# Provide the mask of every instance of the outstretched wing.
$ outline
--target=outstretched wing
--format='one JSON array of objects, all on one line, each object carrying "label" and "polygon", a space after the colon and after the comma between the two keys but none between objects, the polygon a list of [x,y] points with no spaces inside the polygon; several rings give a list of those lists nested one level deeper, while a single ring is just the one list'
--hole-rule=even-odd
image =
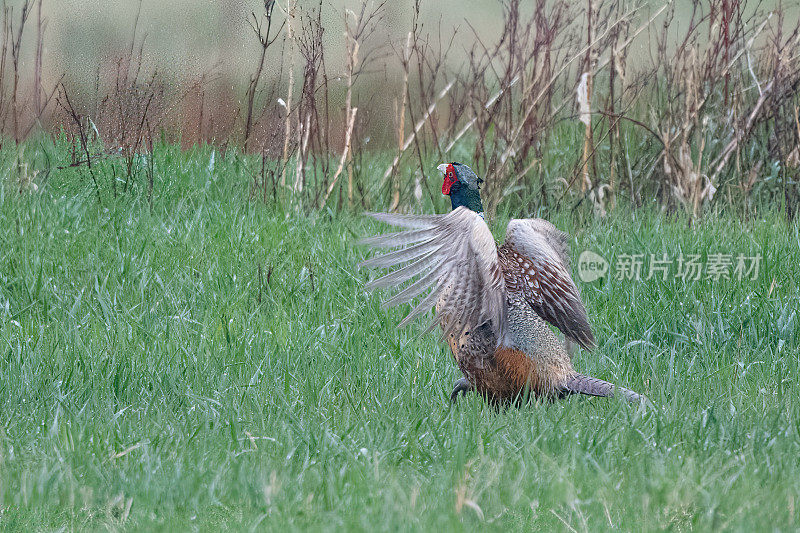
[{"label": "outstretched wing", "polygon": [[504,246],[510,250],[510,267],[515,274],[508,277],[516,280],[526,300],[538,315],[561,330],[569,338],[587,349],[594,347],[595,343],[585,308],[581,300],[578,290],[569,273],[568,236],[553,226],[550,222],[540,219],[514,219],[509,222]]},{"label": "outstretched wing", "polygon": [[378,220],[408,230],[364,239],[359,243],[377,247],[398,249],[361,262],[358,267],[393,268],[402,267],[366,284],[367,289],[398,287],[407,282],[412,282],[384,303],[388,307],[408,302],[432,289],[414,307],[398,326],[404,326],[435,305],[437,309],[436,317],[428,330],[441,323],[445,334],[488,323],[499,337],[505,323],[505,284],[494,239],[484,220],[476,213],[463,206],[447,214],[422,216],[375,213],[369,215]]}]

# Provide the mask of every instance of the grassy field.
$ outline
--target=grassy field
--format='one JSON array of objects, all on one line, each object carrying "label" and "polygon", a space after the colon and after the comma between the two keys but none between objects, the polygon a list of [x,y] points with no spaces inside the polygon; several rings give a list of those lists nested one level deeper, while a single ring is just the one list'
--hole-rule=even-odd
[{"label": "grassy field", "polygon": [[[638,280],[606,278],[579,285],[598,341],[597,351],[576,355],[576,369],[647,394],[658,408],[640,411],[615,400],[579,398],[498,412],[473,396],[451,408],[447,398],[458,372],[449,353],[434,333],[418,338],[422,325],[395,330],[405,309],[381,310],[379,296],[364,293],[363,284],[372,274],[354,268],[367,252],[354,246],[357,238],[382,228],[359,215],[325,212],[304,216],[248,199],[248,175],[234,159],[172,149],[158,162],[152,207],[142,185],[114,200],[105,187],[102,206],[85,171],[53,172],[37,192],[18,193],[8,177],[0,186],[0,530],[230,529],[495,530],[792,530],[800,527],[800,376],[798,333],[800,230],[769,211],[746,223],[713,211],[691,228],[685,218],[620,207],[605,221],[562,213],[550,218],[572,234],[573,260],[584,248],[602,254],[613,265],[625,254],[700,254],[704,263],[714,253],[763,257],[758,279],[685,281],[673,275]],[[491,224],[501,239],[507,213]]]}]

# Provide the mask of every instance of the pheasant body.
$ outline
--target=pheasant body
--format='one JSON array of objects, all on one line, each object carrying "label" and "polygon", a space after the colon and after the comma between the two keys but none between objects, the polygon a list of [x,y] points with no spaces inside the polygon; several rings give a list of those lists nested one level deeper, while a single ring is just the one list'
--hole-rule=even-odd
[{"label": "pheasant body", "polygon": [[[527,393],[536,396],[551,397],[562,393],[562,386],[574,372],[570,358],[561,342],[546,323],[532,310],[517,287],[514,270],[511,266],[514,254],[511,247],[505,245],[498,248],[504,279],[508,288],[506,299],[506,310],[507,330],[503,338],[498,339],[487,325],[461,324],[457,329],[465,331],[459,336],[452,332],[448,337],[448,343],[459,368],[478,393],[494,401],[512,401]],[[444,295],[437,304],[437,313],[440,308]]]}]

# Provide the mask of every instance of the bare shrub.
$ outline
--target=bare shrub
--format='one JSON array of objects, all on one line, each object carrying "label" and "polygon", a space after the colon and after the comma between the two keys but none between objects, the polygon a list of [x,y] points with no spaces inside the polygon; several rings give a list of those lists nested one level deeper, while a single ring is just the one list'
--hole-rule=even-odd
[{"label": "bare shrub", "polygon": [[[38,189],[35,179],[41,171],[34,162],[25,159],[25,148],[21,144],[41,121],[55,94],[58,82],[49,91],[45,89],[42,74],[43,69],[42,61],[47,20],[42,16],[42,0],[26,0],[15,9],[4,1],[2,5],[2,40],[0,44],[0,148],[6,136],[10,136],[16,146],[16,155],[12,170],[19,192]],[[26,62],[25,47],[31,47],[30,20],[35,12],[32,41],[33,67],[32,72],[23,69]]]},{"label": "bare shrub", "polygon": [[[459,159],[469,164],[484,178],[484,203],[490,217],[502,199],[516,201],[530,211],[567,207],[602,216],[622,197],[636,206],[653,197],[667,210],[683,209],[696,218],[714,200],[739,201],[747,213],[754,198],[781,204],[791,219],[800,205],[797,182],[800,163],[800,64],[797,7],[779,5],[769,12],[732,0],[692,0],[679,8],[672,2],[651,9],[635,0],[569,2],[565,0],[508,1],[500,4],[503,29],[491,37],[470,26],[470,19],[441,19],[438,25],[421,20],[421,0],[416,0],[403,37],[384,37],[384,1],[362,0],[357,9],[329,17],[329,3],[264,0],[263,11],[250,13],[250,25],[259,45],[250,74],[240,85],[207,73],[177,89],[174,82],[145,68],[136,24],[127,52],[98,67],[94,101],[67,82],[61,84],[57,113],[47,118],[73,141],[72,160],[64,166],[82,166],[96,181],[95,163],[109,161],[114,195],[141,181],[153,195],[153,151],[157,134],[185,143],[211,142],[223,149],[241,148],[252,178],[251,196],[306,208],[387,205],[394,211],[441,200],[428,173],[438,162]],[[53,94],[43,89],[42,44],[46,26],[39,0],[28,0],[19,8],[4,7],[3,55],[0,61],[0,119],[4,132],[19,141],[40,121]],[[20,43],[34,35],[24,24],[37,20],[32,71],[20,72],[25,48]],[[331,64],[330,44],[343,42],[344,53]]]},{"label": "bare shrub", "polygon": [[[486,209],[492,213],[500,199],[516,189],[541,156],[546,144],[546,132],[557,116],[553,106],[558,75],[566,70],[575,57],[570,51],[578,48],[579,28],[574,22],[576,12],[569,3],[537,1],[530,17],[523,19],[519,0],[514,0],[505,5],[503,31],[495,44],[486,44],[476,37],[476,44],[470,51],[467,70],[459,79],[461,87],[450,107],[467,112],[455,118],[468,118],[467,124],[480,141],[475,144],[472,163],[485,175]],[[463,127],[455,137],[462,137]],[[447,147],[448,152],[453,146],[452,141]]]},{"label": "bare shrub", "polygon": [[[395,100],[395,117],[397,152],[391,164],[384,173],[381,185],[385,185],[392,177],[391,210],[397,210],[402,204],[403,199],[409,198],[413,182],[397,172],[404,157],[415,157],[418,167],[420,186],[431,192],[428,182],[426,168],[434,152],[441,158],[443,154],[439,143],[445,139],[437,128],[437,109],[455,85],[455,78],[446,83],[447,71],[447,58],[457,34],[448,26],[446,33],[442,31],[441,22],[437,34],[423,33],[420,18],[420,0],[415,0],[412,25],[402,48],[394,47],[402,70],[403,79],[399,98]],[[407,136],[405,130],[406,118],[415,126]],[[427,125],[430,139],[421,133]],[[448,34],[450,39],[443,41],[442,36]]]},{"label": "bare shrub", "polygon": [[[700,217],[702,206],[712,200],[731,161],[736,161],[735,174],[742,174],[743,150],[746,145],[760,142],[752,135],[762,126],[783,109],[790,118],[790,102],[797,96],[799,57],[786,52],[797,43],[796,31],[790,39],[763,38],[762,33],[771,23],[770,16],[757,12],[744,22],[735,3],[717,0],[710,3],[695,2],[686,32],[673,51],[669,46],[667,35],[674,11],[670,11],[657,42],[656,66],[659,83],[655,84],[654,103],[649,107],[653,125],[662,146],[663,180],[658,192],[665,207],[683,206],[695,217]],[[784,119],[782,131],[775,130],[773,136],[795,135],[793,125]],[[741,189],[749,194],[752,184]],[[782,17],[778,16],[779,24],[783,26]]]},{"label": "bare shrub", "polygon": [[[252,11],[250,24],[259,42],[261,50],[259,59],[255,71],[250,77],[246,97],[245,120],[243,142],[245,152],[252,148],[253,127],[259,120],[264,118],[268,111],[275,108],[267,104],[262,107],[260,116],[255,116],[255,105],[266,64],[268,51],[278,38],[282,29],[286,22],[282,23],[273,34],[273,16],[275,5],[275,0],[264,0],[264,13],[259,17]],[[269,103],[276,101],[276,87],[273,86],[262,99]],[[264,151],[264,144],[262,140],[261,150]],[[287,105],[291,105],[291,99]]]},{"label": "bare shrub", "polygon": [[[66,135],[73,142],[73,154],[78,154],[68,166],[85,167],[93,181],[99,202],[102,202],[101,187],[95,168],[99,160],[112,158],[110,188],[115,198],[120,193],[127,193],[138,178],[145,177],[148,199],[152,200],[154,181],[153,151],[154,139],[161,130],[168,111],[181,100],[168,92],[165,84],[156,72],[145,76],[142,63],[144,38],[137,40],[138,14],[127,55],[108,64],[108,68],[102,69],[104,77],[98,72],[95,100],[94,104],[88,102],[78,103],[72,93],[77,91],[61,84],[58,101],[61,112],[60,121]],[[116,163],[122,160],[122,170],[118,176]],[[118,181],[122,181],[122,189],[118,189]]]},{"label": "bare shrub", "polygon": [[[312,201],[312,205],[318,205],[320,192],[326,186],[329,166],[328,155],[330,151],[330,126],[329,91],[327,72],[325,68],[323,38],[324,28],[322,21],[323,5],[321,1],[315,10],[300,12],[300,31],[297,36],[297,46],[303,61],[303,82],[298,105],[297,146],[295,168],[294,190],[298,195],[311,184],[311,193],[315,195]],[[306,183],[309,179],[314,180],[310,184]],[[309,164],[310,157],[314,162]]]}]

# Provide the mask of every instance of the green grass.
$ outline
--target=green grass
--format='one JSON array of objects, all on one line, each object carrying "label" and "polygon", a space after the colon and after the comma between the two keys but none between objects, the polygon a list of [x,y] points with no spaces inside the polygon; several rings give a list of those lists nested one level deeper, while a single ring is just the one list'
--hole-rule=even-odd
[{"label": "green grass", "polygon": [[[713,212],[691,229],[684,218],[620,208],[604,221],[558,213],[551,219],[572,234],[573,259],[584,249],[594,250],[613,262],[624,253],[726,253],[764,256],[758,280],[604,280],[579,284],[600,346],[576,356],[576,369],[645,393],[659,406],[655,411],[636,410],[616,400],[577,398],[498,412],[472,396],[453,409],[446,398],[458,373],[451,356],[433,333],[419,338],[422,324],[396,331],[403,309],[381,311],[379,298],[361,288],[371,274],[354,268],[366,252],[353,245],[358,237],[382,229],[360,216],[327,212],[303,216],[248,200],[248,177],[234,157],[217,157],[213,170],[204,150],[182,154],[172,149],[159,160],[152,209],[141,185],[114,201],[106,188],[99,206],[89,177],[78,171],[53,172],[37,193],[17,194],[7,175],[0,187],[0,530],[215,529],[498,530],[790,530],[800,527],[800,401],[798,331],[799,228],[770,213],[746,223]],[[497,219],[492,227],[501,238],[505,223]]]}]

